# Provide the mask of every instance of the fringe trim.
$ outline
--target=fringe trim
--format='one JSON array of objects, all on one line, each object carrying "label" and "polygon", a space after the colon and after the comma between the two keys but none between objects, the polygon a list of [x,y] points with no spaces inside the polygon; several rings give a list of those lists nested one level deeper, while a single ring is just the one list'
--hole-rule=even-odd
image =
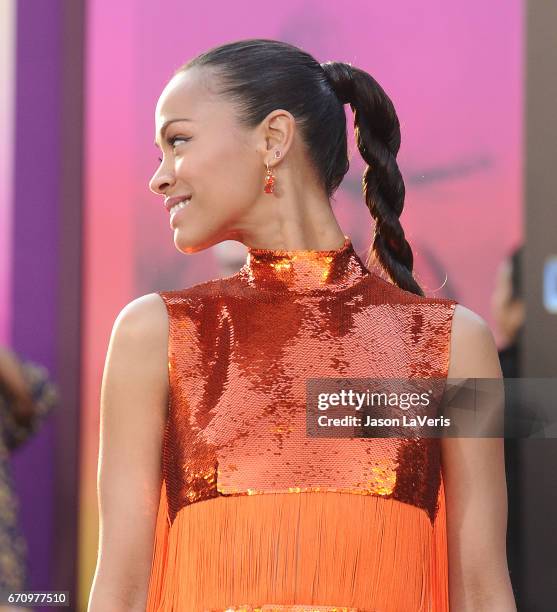
[{"label": "fringe trim", "polygon": [[448,612],[448,569],[444,486],[440,486],[438,511],[433,526],[426,512],[419,508],[393,499],[334,492],[288,493],[271,493],[249,496],[226,496],[195,503],[182,508],[170,526],[165,482],[163,482],[157,520],[146,612],[260,612],[288,611],[349,612],[398,612],[402,610],[417,612]]},{"label": "fringe trim", "polygon": [[433,547],[431,561],[431,576],[432,612],[449,612],[448,568],[448,555],[445,490],[442,476],[439,492],[439,505],[438,510],[433,527]]},{"label": "fringe trim", "polygon": [[167,565],[168,547],[170,524],[166,491],[166,484],[163,478],[160,496],[159,506],[156,520],[152,566],[149,583],[146,611],[160,611],[165,610],[165,605],[161,598],[163,593],[163,588],[166,581],[165,577]]}]

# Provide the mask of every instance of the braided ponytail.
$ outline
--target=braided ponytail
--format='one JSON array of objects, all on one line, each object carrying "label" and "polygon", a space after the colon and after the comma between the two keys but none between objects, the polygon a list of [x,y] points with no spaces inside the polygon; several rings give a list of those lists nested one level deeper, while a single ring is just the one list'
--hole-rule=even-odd
[{"label": "braided ponytail", "polygon": [[330,85],[342,104],[349,103],[353,111],[356,142],[360,153],[367,165],[362,182],[366,204],[375,222],[374,236],[367,263],[368,267],[375,258],[394,283],[405,290],[423,296],[424,292],[413,277],[413,254],[399,219],[404,206],[405,185],[396,160],[401,140],[399,120],[391,100],[373,77],[364,71],[345,63],[337,62],[328,62],[321,64]]},{"label": "braided ponytail", "polygon": [[367,262],[368,267],[375,258],[394,283],[404,289],[419,295],[425,295],[413,277],[413,255],[399,220],[404,204],[405,186],[396,161],[401,139],[399,122],[392,102],[376,81],[367,73],[346,63],[336,62],[320,63],[308,53],[288,43],[266,39],[247,39],[218,46],[192,59],[177,71],[183,71],[195,66],[216,69],[219,94],[233,101],[237,105],[239,122],[245,127],[254,128],[272,111],[278,108],[287,109],[299,122],[301,134],[315,168],[330,198],[341,183],[349,167],[347,144],[346,115],[342,104],[349,103],[354,113],[354,123],[357,146],[367,165],[362,183],[366,203],[375,222],[375,231]]}]

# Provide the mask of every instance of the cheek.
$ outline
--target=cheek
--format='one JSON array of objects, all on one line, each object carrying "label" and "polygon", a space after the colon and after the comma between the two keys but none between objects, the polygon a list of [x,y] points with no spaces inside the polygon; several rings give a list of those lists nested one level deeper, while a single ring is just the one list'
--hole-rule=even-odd
[{"label": "cheek", "polygon": [[200,155],[189,167],[187,171],[190,177],[192,190],[202,196],[205,205],[226,201],[228,210],[237,209],[242,209],[250,205],[263,189],[264,181],[264,170],[259,169],[253,156],[241,151],[216,150],[207,155]]},{"label": "cheek", "polygon": [[191,189],[194,195],[194,202],[184,221],[183,229],[187,227],[189,231],[203,229],[211,234],[218,233],[228,227],[235,227],[248,214],[259,194],[259,190],[263,191],[263,177],[259,178],[253,160],[218,154],[212,151],[211,155],[192,155],[190,163],[186,156],[181,161],[181,168],[177,168],[178,177],[184,188]]},{"label": "cheek", "polygon": [[[195,146],[186,144],[185,149],[177,164],[177,173],[180,178],[194,182],[199,182],[204,184],[208,182],[213,186],[218,187],[221,182],[214,179],[218,178],[231,179],[238,178],[230,183],[237,183],[241,177],[244,184],[246,178],[255,178],[258,174],[257,168],[259,167],[256,156],[241,146],[235,147],[225,143],[218,147],[206,147],[196,142]],[[262,163],[259,174],[263,176],[265,168]]]},{"label": "cheek", "polygon": [[214,134],[215,141],[219,143],[219,147],[212,157],[213,171],[218,180],[214,184],[215,189],[225,192],[231,202],[240,201],[244,203],[251,201],[259,195],[259,187],[263,188],[264,166],[256,152],[253,144],[246,135],[233,129],[227,133],[223,126],[220,135],[220,142]]},{"label": "cheek", "polygon": [[263,175],[259,176],[260,174],[252,158],[245,156],[238,156],[228,161],[222,169],[221,177],[222,181],[221,186],[223,186],[233,200],[240,199],[244,201],[251,201],[258,195],[260,182],[263,190]]}]

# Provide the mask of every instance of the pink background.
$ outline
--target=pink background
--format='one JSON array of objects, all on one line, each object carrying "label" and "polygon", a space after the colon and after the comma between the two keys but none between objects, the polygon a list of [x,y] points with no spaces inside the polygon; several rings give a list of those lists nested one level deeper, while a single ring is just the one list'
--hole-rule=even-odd
[{"label": "pink background", "polygon": [[[275,38],[299,45],[320,60],[347,61],[372,73],[393,100],[402,126],[402,144],[398,159],[407,187],[406,205],[401,220],[416,256],[415,274],[427,293],[453,297],[491,322],[489,299],[496,269],[504,256],[522,237],[523,0],[501,0],[448,3],[440,0],[377,2],[347,0],[342,3],[286,0],[277,4],[237,1],[233,3],[167,1],[163,3],[132,0],[90,2],[87,23],[86,141],[85,278],[83,420],[80,565],[81,609],[88,593],[96,559],[97,536],[96,473],[100,381],[111,329],[118,312],[132,299],[156,290],[184,287],[220,274],[213,249],[187,257],[175,251],[167,214],[158,198],[146,186],[158,163],[154,140],[154,110],[158,95],[176,67],[209,47],[243,38]],[[363,165],[355,150],[350,171],[336,196],[335,210],[342,226],[361,255],[367,251],[372,235],[372,222],[359,189]],[[352,141],[352,116],[346,107]]]}]

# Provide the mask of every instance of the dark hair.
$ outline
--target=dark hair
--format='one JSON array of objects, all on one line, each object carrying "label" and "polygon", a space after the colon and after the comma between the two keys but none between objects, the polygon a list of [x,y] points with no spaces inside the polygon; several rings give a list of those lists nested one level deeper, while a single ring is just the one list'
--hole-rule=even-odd
[{"label": "dark hair", "polygon": [[358,148],[367,166],[363,176],[362,185],[366,203],[375,222],[375,233],[366,266],[376,259],[392,281],[401,288],[419,295],[425,295],[413,276],[413,253],[407,241],[399,219],[404,206],[405,187],[396,159],[401,140],[399,121],[391,100],[370,74],[349,64],[338,62],[319,63],[310,54],[288,43],[266,39],[248,39],[221,45],[201,54],[179,68],[176,74],[193,67],[209,67],[216,71],[218,92],[237,104],[240,124],[252,128],[259,124],[269,113],[278,108],[289,111],[296,119],[311,160],[330,198],[335,192],[349,168],[345,111],[343,105],[349,103],[354,113],[355,138]]},{"label": "dark hair", "polygon": [[522,246],[518,246],[510,253],[509,258],[511,269],[510,277],[511,287],[511,293],[510,300],[513,301],[523,299],[522,282],[522,270],[523,248]]}]

